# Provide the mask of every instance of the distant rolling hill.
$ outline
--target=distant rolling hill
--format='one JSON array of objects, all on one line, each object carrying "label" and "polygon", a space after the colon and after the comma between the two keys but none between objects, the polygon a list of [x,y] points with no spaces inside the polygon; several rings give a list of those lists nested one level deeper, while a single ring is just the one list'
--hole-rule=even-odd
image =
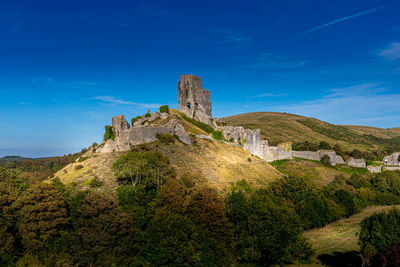
[{"label": "distant rolling hill", "polygon": [[339,144],[344,150],[349,151],[356,149],[363,151],[377,151],[390,150],[395,146],[400,146],[400,128],[385,129],[363,126],[335,125],[312,118],[292,114],[271,112],[257,112],[255,113],[249,113],[241,114],[224,118],[228,125],[241,126],[252,129],[260,128],[262,132],[262,137],[267,139],[270,144],[277,144],[283,142],[287,142],[298,143],[306,141],[313,143],[317,143],[324,141],[332,145]]}]

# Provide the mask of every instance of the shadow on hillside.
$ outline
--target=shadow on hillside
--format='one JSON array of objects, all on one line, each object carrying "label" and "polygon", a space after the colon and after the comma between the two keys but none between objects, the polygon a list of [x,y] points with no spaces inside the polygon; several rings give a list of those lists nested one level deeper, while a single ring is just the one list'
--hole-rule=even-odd
[{"label": "shadow on hillside", "polygon": [[352,267],[361,266],[362,262],[362,260],[357,251],[352,251],[344,253],[340,252],[334,252],[333,255],[329,254],[324,254],[320,255],[317,257],[321,262],[323,264],[330,267],[339,267],[350,266]]}]

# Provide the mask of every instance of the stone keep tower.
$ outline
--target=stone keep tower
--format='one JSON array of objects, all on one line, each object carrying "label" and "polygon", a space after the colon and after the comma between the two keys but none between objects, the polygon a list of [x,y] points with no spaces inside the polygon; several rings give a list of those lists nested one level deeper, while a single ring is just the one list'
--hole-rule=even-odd
[{"label": "stone keep tower", "polygon": [[210,119],[212,118],[212,108],[210,96],[210,91],[206,90],[202,87],[201,79],[199,76],[191,75],[182,75],[181,80],[178,84],[178,89],[179,105],[178,110],[183,113],[187,116],[194,119],[207,124],[211,123]]}]

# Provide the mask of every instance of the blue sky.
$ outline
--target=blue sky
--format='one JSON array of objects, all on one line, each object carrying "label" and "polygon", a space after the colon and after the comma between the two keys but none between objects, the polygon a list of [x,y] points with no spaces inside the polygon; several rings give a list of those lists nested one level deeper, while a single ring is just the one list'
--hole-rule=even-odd
[{"label": "blue sky", "polygon": [[202,77],[204,87],[211,90],[213,105],[213,115],[217,117],[257,111],[289,112],[313,117],[337,124],[359,124],[386,128],[400,127],[400,1],[333,1],[301,0],[263,1],[259,0],[235,1],[15,1],[1,2],[0,16],[0,156],[13,154],[35,157],[61,155],[78,151],[94,142],[101,142],[105,124],[110,124],[112,116],[123,114],[129,119],[165,103],[177,108],[177,83],[181,74],[196,74]]}]

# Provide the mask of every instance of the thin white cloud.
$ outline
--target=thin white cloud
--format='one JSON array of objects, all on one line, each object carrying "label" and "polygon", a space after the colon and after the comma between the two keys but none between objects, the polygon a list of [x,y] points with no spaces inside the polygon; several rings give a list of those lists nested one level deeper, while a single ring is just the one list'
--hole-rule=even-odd
[{"label": "thin white cloud", "polygon": [[330,21],[330,22],[317,26],[303,32],[295,36],[294,38],[297,38],[310,33],[338,23],[345,21],[362,16],[379,11],[380,10],[386,8],[385,6],[380,6],[378,7],[362,11],[354,14]]},{"label": "thin white cloud", "polygon": [[29,80],[34,83],[44,84],[50,86],[68,88],[72,88],[89,87],[98,86],[99,84],[95,82],[91,81],[75,81],[63,82],[57,81],[53,79],[46,77],[42,77],[44,78],[34,78]]},{"label": "thin white cloud", "polygon": [[389,47],[380,52],[379,55],[385,58],[390,61],[400,60],[400,42],[394,42],[390,44]]},{"label": "thin white cloud", "polygon": [[161,106],[161,104],[151,103],[140,103],[129,101],[127,101],[122,99],[118,99],[112,96],[97,96],[92,99],[97,100],[99,100],[108,104],[117,105],[123,105],[134,106],[142,108],[157,108]]},{"label": "thin white cloud", "polygon": [[[400,106],[397,104],[400,103],[400,94],[385,94],[381,93],[388,89],[377,83],[369,83],[365,84],[361,84],[345,88],[328,90],[325,96],[319,99],[309,101],[305,101],[293,104],[277,107],[277,110],[316,118],[336,124],[361,124],[387,128],[400,126]],[[346,90],[349,94],[345,94]]]},{"label": "thin white cloud", "polygon": [[269,93],[265,93],[263,94],[256,95],[247,97],[250,98],[257,98],[272,97],[280,97],[287,96],[287,94],[283,93],[279,94]]},{"label": "thin white cloud", "polygon": [[258,58],[255,63],[251,63],[249,67],[270,70],[279,70],[294,69],[299,68],[309,63],[305,60],[295,60],[289,59],[283,56],[277,55],[270,53],[262,53]]},{"label": "thin white cloud", "polygon": [[248,37],[242,33],[236,31],[232,29],[226,28],[217,28],[219,29],[215,29],[211,32],[219,34],[222,36],[223,40],[219,41],[218,44],[223,45],[229,45],[235,48],[236,49],[242,49],[247,47],[251,45],[252,44],[252,40]]}]

